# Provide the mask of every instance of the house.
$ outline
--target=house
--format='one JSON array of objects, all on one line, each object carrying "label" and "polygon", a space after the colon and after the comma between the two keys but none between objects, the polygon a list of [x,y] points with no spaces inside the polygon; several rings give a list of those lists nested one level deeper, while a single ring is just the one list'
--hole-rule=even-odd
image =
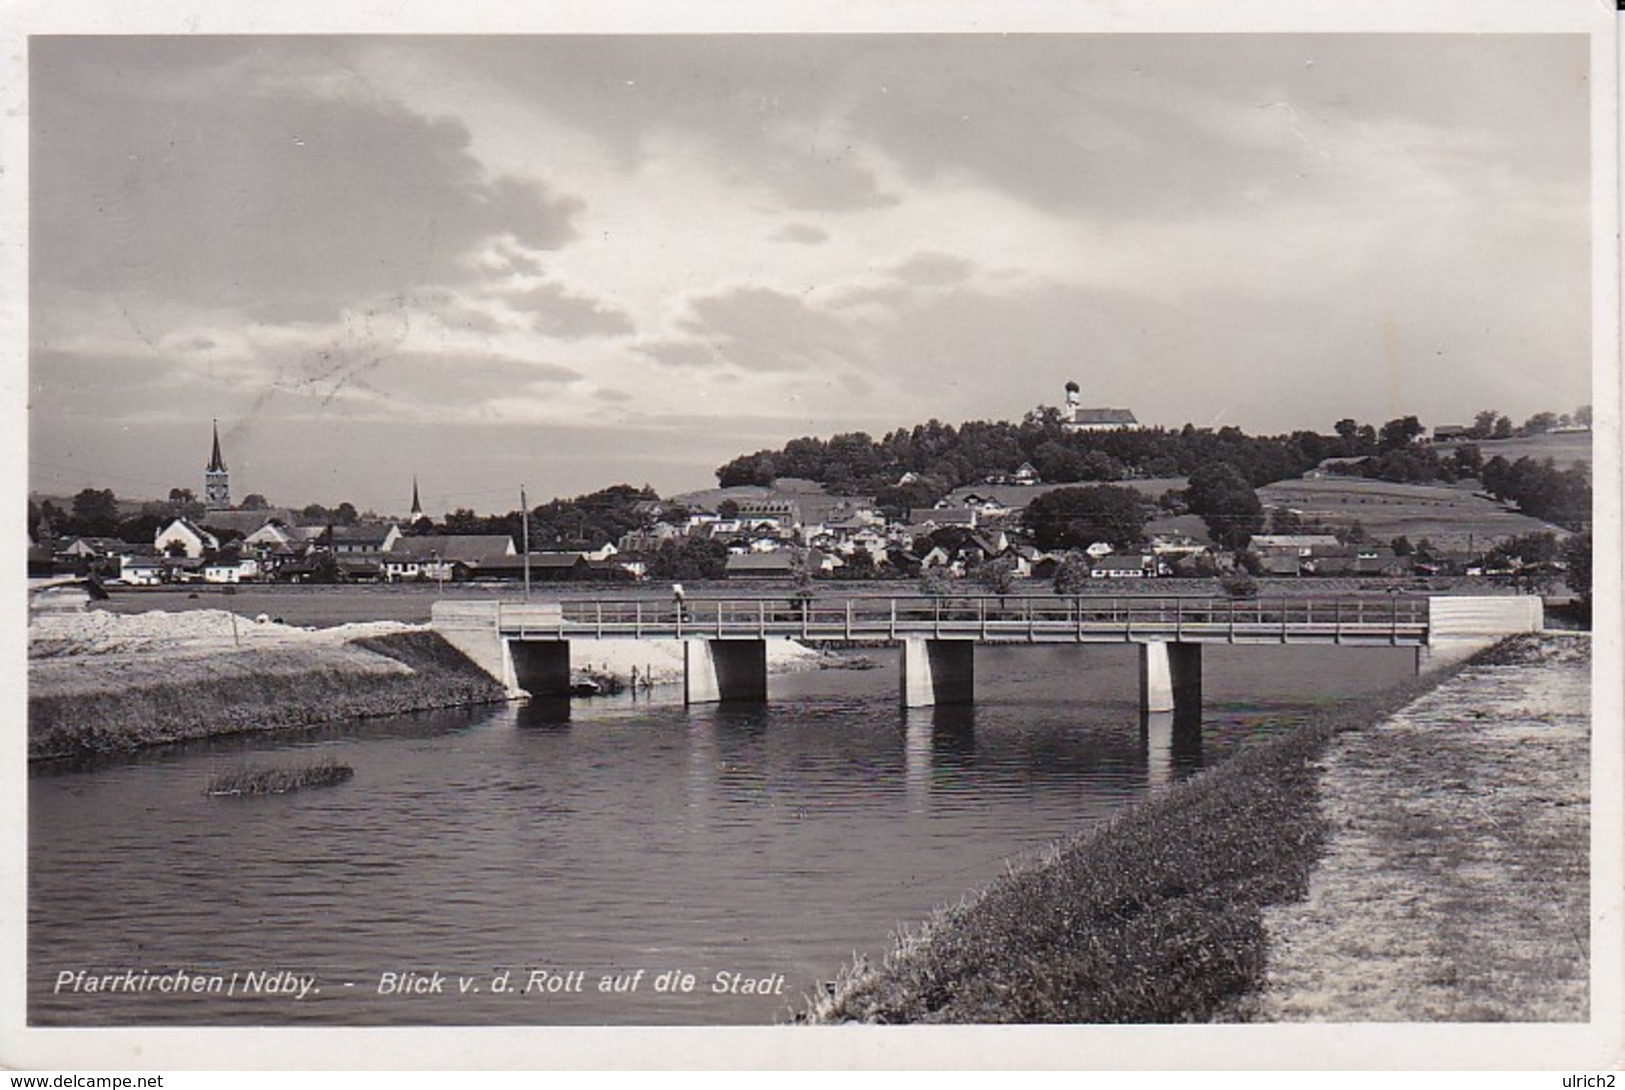
[{"label": "house", "polygon": [[1265,573],[1275,575],[1295,575],[1304,570],[1315,571],[1309,561],[1316,556],[1333,556],[1335,568],[1341,544],[1334,534],[1291,534],[1275,535],[1261,534],[1252,536],[1248,549],[1260,558]]},{"label": "house", "polygon": [[57,552],[57,557],[77,561],[87,561],[118,554],[127,546],[120,538],[78,537]]},{"label": "house", "polygon": [[979,511],[975,507],[955,509],[948,507],[925,509],[914,509],[910,511],[909,524],[937,529],[953,526],[972,528],[978,524]]},{"label": "house", "polygon": [[156,586],[166,582],[167,558],[156,556],[151,557],[135,557],[122,560],[119,580],[127,585],[138,586]]},{"label": "house", "polygon": [[798,501],[773,498],[743,499],[736,502],[740,519],[756,526],[766,523],[776,529],[781,526],[791,528],[801,525],[802,515]]},{"label": "house", "polygon": [[1189,535],[1181,534],[1164,534],[1153,537],[1151,544],[1152,551],[1160,558],[1175,558],[1200,555],[1207,552],[1209,548],[1207,544]]},{"label": "house", "polygon": [[[558,551],[530,553],[529,566],[531,578],[536,581],[554,582],[571,581],[587,578],[591,571],[591,560],[581,552]],[[491,554],[473,564],[473,578],[522,578],[527,558],[522,554],[515,555]]]},{"label": "house", "polygon": [[239,559],[221,559],[206,563],[203,569],[203,580],[209,583],[234,584],[248,580],[258,579],[261,567],[255,558],[241,558]]},{"label": "house", "polygon": [[155,536],[154,547],[160,555],[180,554],[190,559],[199,559],[206,553],[219,550],[219,541],[214,535],[183,517],[174,519],[169,525],[159,530]]},{"label": "house", "polygon": [[1440,442],[1457,441],[1471,437],[1471,429],[1463,425],[1450,424],[1435,426],[1432,438],[1434,442]]},{"label": "house", "polygon": [[386,524],[335,525],[330,528],[326,539],[330,549],[337,556],[348,554],[389,552],[403,536],[398,525],[393,523]]},{"label": "house", "polygon": [[1090,571],[1090,578],[1142,578],[1154,576],[1157,570],[1155,558],[1149,555],[1125,554],[1105,557],[1094,564]]},{"label": "house", "polygon": [[389,550],[383,551],[381,558],[383,577],[389,580],[412,579],[447,579],[455,577],[451,565],[461,564],[470,570],[490,563],[495,557],[511,557],[519,555],[510,535],[432,535],[398,536]]},{"label": "house", "polygon": [[792,578],[796,572],[794,554],[789,550],[778,550],[770,553],[752,552],[730,554],[726,562],[725,577],[730,579],[741,578]]},{"label": "house", "polygon": [[244,544],[252,548],[261,547],[272,549],[283,546],[290,546],[300,540],[295,529],[277,519],[269,519],[244,537]]},{"label": "house", "polygon": [[1041,483],[1041,477],[1037,469],[1029,462],[1024,462],[1010,477],[1011,483],[1021,486],[1032,486]]},{"label": "house", "polygon": [[1357,548],[1353,546],[1340,546],[1332,547],[1315,550],[1310,557],[1300,562],[1300,571],[1305,574],[1326,576],[1358,574],[1359,569]]}]

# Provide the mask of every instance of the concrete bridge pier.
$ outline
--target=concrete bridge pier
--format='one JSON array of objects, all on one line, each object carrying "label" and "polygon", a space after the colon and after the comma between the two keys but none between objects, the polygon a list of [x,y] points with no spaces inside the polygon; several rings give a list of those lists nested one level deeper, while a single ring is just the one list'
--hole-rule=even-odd
[{"label": "concrete bridge pier", "polygon": [[1141,742],[1146,762],[1148,784],[1153,787],[1168,786],[1181,777],[1193,773],[1202,767],[1203,751],[1202,723],[1199,704],[1182,707],[1176,712],[1144,712],[1141,716]]},{"label": "concrete bridge pier", "polygon": [[516,685],[536,700],[570,696],[571,683],[569,642],[565,640],[508,640],[507,644]]},{"label": "concrete bridge pier", "polygon": [[901,658],[900,683],[902,704],[906,708],[971,704],[974,700],[974,640],[939,640],[924,638],[906,638],[901,641],[900,654]]},{"label": "concrete bridge pier", "polygon": [[1140,644],[1139,665],[1141,709],[1144,713],[1172,712],[1189,708],[1200,708],[1202,696],[1202,648],[1200,644],[1148,641]]},{"label": "concrete bridge pier", "polygon": [[719,640],[691,637],[683,639],[684,659],[684,695],[686,704],[733,702],[765,703],[767,699],[767,660],[765,640]]}]

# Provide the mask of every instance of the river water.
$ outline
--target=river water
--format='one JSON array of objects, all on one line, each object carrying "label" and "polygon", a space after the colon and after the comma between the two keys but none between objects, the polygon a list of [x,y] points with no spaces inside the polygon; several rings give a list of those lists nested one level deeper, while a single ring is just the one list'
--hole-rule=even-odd
[{"label": "river water", "polygon": [[[774,676],[767,707],[682,707],[678,689],[559,705],[409,715],[281,737],[190,744],[81,770],[35,769],[29,781],[29,1022],[38,1025],[716,1025],[782,1022],[854,955],[882,956],[890,933],[1041,854],[1045,846],[1300,719],[1317,704],[1390,686],[1412,674],[1410,650],[1217,646],[1206,651],[1204,721],[1175,730],[1139,721],[1135,652],[1127,647],[980,648],[975,709],[900,710],[893,652],[875,651],[876,668]],[[203,787],[219,771],[331,757],[355,769],[348,783],[276,797],[209,798]]]}]

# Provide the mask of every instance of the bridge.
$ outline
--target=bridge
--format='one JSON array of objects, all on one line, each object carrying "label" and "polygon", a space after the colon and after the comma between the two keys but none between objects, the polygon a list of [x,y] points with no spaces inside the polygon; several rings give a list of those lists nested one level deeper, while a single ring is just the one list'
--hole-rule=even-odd
[{"label": "bridge", "polygon": [[1253,599],[1133,596],[879,597],[726,597],[690,599],[681,604],[651,599],[578,599],[523,602],[441,601],[433,606],[433,627],[516,694],[559,695],[569,690],[572,640],[678,640],[684,649],[685,697],[690,703],[767,700],[766,640],[778,639],[899,647],[902,703],[908,708],[973,701],[975,647],[990,644],[1136,644],[1140,649],[1141,703],[1149,713],[1200,703],[1202,646],[1210,644],[1312,644],[1336,646],[1417,648],[1419,665],[1438,647],[1480,646],[1509,633],[1538,630],[1542,623],[1541,600],[1530,596],[1465,597],[1390,595]]}]

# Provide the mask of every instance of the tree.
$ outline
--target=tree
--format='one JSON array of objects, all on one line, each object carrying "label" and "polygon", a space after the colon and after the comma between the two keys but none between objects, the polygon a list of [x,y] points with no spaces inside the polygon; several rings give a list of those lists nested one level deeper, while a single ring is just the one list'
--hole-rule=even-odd
[{"label": "tree", "polygon": [[1397,557],[1407,557],[1412,554],[1413,548],[1407,536],[1400,535],[1393,538],[1390,543],[1390,548]]},{"label": "tree", "polygon": [[1585,404],[1575,409],[1574,418],[1575,423],[1585,427],[1590,427],[1593,419],[1593,409],[1591,404]]},{"label": "tree", "polygon": [[1487,439],[1493,436],[1499,414],[1494,409],[1479,411],[1475,416],[1474,423],[1469,431],[1471,437],[1477,439]]},{"label": "tree", "polygon": [[271,505],[263,494],[251,493],[241,503],[242,509],[252,511],[260,511],[269,509]]},{"label": "tree", "polygon": [[1035,498],[1027,508],[1023,521],[1039,547],[1046,550],[1085,547],[1096,542],[1107,542],[1115,548],[1133,547],[1142,543],[1145,514],[1138,495],[1133,489],[1119,486],[1100,485],[1058,488]]},{"label": "tree", "polygon": [[1389,421],[1382,426],[1379,439],[1379,451],[1402,450],[1408,448],[1425,430],[1417,416],[1410,415]]},{"label": "tree", "polygon": [[1263,506],[1253,488],[1235,467],[1226,462],[1215,462],[1203,466],[1191,475],[1186,491],[1190,510],[1203,519],[1210,535],[1223,549],[1238,550],[1244,548],[1251,536],[1259,532],[1264,524]]},{"label": "tree", "polygon": [[332,517],[335,522],[344,525],[352,525],[357,522],[359,515],[355,506],[347,501],[341,503],[332,511]]},{"label": "tree", "polygon": [[100,490],[85,488],[73,497],[72,510],[79,533],[91,536],[110,536],[115,533],[118,520],[118,507],[113,490]]},{"label": "tree", "polygon": [[1551,431],[1557,424],[1557,419],[1554,413],[1547,411],[1534,413],[1523,425],[1523,432],[1527,435],[1534,435],[1541,434]]},{"label": "tree", "polygon": [[1002,599],[1010,593],[1013,587],[1016,569],[1016,561],[1008,555],[986,559],[969,573],[974,580],[986,590]]},{"label": "tree", "polygon": [[680,541],[664,541],[649,559],[649,574],[656,579],[668,579],[679,582],[721,578],[725,573],[728,551],[725,545],[715,541],[699,538],[690,538]]},{"label": "tree", "polygon": [[953,588],[953,579],[944,566],[937,565],[925,568],[921,571],[919,583],[920,593],[932,597],[942,597],[951,593]]},{"label": "tree", "polygon": [[196,502],[195,493],[190,489],[177,487],[170,490],[168,498],[170,503],[177,506],[187,506]]},{"label": "tree", "polygon": [[1055,573],[1053,585],[1056,594],[1067,596],[1074,596],[1082,593],[1087,587],[1091,578],[1091,567],[1087,555],[1080,550],[1070,550],[1065,556]]},{"label": "tree", "polygon": [[1476,444],[1466,443],[1458,446],[1455,450],[1453,456],[1454,466],[1458,477],[1479,477],[1482,471],[1484,463],[1480,448]]},{"label": "tree", "polygon": [[1276,506],[1269,509],[1268,525],[1270,533],[1286,535],[1305,533],[1305,522],[1300,514],[1288,507]]},{"label": "tree", "polygon": [[1509,417],[1502,415],[1497,417],[1491,432],[1490,438],[1498,440],[1513,438],[1513,426]]}]

